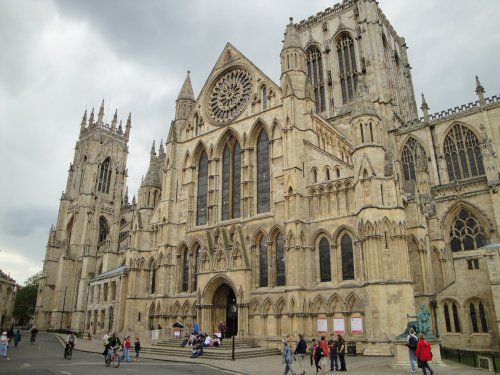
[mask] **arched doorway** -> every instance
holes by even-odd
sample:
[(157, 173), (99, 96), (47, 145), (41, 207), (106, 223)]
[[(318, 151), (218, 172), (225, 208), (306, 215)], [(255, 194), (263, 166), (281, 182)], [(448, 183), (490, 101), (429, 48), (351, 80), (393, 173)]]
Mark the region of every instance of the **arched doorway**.
[(224, 322), (227, 328), (226, 337), (232, 337), (233, 335), (237, 335), (238, 329), (238, 312), (233, 312), (231, 308), (237, 303), (236, 296), (232, 288), (228, 284), (222, 283), (216, 290), (213, 296), (212, 305), (213, 305), (212, 326), (217, 327), (219, 326), (220, 322)]

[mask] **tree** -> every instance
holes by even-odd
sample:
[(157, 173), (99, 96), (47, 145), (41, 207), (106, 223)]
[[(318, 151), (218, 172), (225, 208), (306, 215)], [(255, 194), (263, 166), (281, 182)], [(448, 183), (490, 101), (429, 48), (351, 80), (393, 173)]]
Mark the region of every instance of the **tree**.
[(14, 306), (13, 315), (18, 325), (27, 325), (32, 317), (34, 313), (36, 304), (39, 281), (42, 275), (42, 270), (27, 279), (23, 286), (20, 287), (16, 295)]

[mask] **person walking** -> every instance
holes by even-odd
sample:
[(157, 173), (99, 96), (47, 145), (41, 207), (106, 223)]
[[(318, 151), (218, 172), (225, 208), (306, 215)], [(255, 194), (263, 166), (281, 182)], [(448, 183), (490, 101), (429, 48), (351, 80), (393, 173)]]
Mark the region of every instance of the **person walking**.
[(344, 339), (342, 335), (341, 334), (337, 334), (338, 348), (338, 356), (340, 364), (340, 368), (339, 371), (347, 371), (346, 366), (345, 360), (346, 344)]
[(335, 337), (334, 333), (330, 334), (330, 339), (328, 342), (329, 353), (330, 363), (330, 371), (339, 370), (338, 363), (338, 342), (335, 338)]
[(297, 357), (299, 365), (301, 371), (301, 375), (305, 375), (305, 370), (303, 364), (303, 363), (307, 348), (307, 345), (302, 334), (299, 333), (299, 339), (297, 343), (296, 348), (293, 354)]
[(9, 360), (8, 355), (8, 342), (7, 331), (4, 331), (0, 337), (0, 354), (4, 359)]
[(38, 332), (38, 330), (36, 326), (34, 325), (31, 330), (31, 337), (30, 341), (33, 343), (35, 342), (36, 336)]
[(407, 337), (407, 343), (409, 354), (410, 366), (410, 370), (412, 373), (416, 373), (416, 361), (417, 363), (415, 352), (417, 347), (418, 341), (418, 339), (413, 328), (410, 328), (409, 333)]
[(125, 359), (129, 364), (130, 362), (130, 357), (129, 353), (131, 346), (130, 336), (127, 336), (123, 343), (122, 350), (122, 354), (120, 358), (120, 361), (122, 361)]
[(11, 325), (7, 332), (8, 343), (10, 346), (10, 343), (13, 339), (15, 333), (14, 332), (13, 326)]
[(14, 335), (14, 342), (16, 348), (18, 344), (21, 340), (21, 334), (19, 330), (18, 329)]
[(285, 366), (285, 370), (284, 375), (287, 375), (289, 371), (290, 371), (292, 375), (296, 375), (292, 367), (293, 361), (294, 360), (293, 356), (292, 351), (287, 340), (283, 339), (282, 340), (282, 341), (284, 345), (282, 353), (283, 359), (283, 363)]
[(139, 359), (139, 355), (141, 348), (141, 344), (139, 338), (140, 337), (137, 337), (135, 343), (134, 342), (134, 347), (136, 355), (134, 359), (134, 360), (136, 363)]
[(320, 365), (320, 361), (323, 356), (323, 353), (316, 339), (312, 339), (311, 363), (311, 366), (315, 365), (316, 369), (316, 374), (321, 369)]
[(324, 374), (326, 369), (327, 363), (327, 359), (329, 356), (329, 349), (326, 340), (325, 336), (321, 336), (320, 340), (319, 345), (323, 353), (320, 362), (322, 373), (323, 374)]
[(415, 353), (417, 360), (423, 371), (423, 375), (427, 375), (427, 368), (431, 375), (435, 374), (427, 362), (432, 360), (432, 354), (431, 347), (428, 341), (426, 341), (426, 337), (424, 333), (420, 333)]

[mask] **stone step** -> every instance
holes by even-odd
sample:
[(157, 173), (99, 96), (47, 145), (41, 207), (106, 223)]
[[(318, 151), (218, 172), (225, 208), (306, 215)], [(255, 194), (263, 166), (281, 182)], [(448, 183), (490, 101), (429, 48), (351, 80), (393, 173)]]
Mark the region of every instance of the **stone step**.
[[(181, 343), (179, 342), (159, 342), (153, 345), (156, 347), (173, 348), (181, 348)], [(260, 347), (256, 344), (249, 343), (245, 342), (235, 342), (235, 345), (234, 343), (235, 348), (257, 348)], [(232, 345), (231, 341), (224, 341), (222, 344), (223, 347), (228, 347), (232, 346)]]
[[(157, 345), (153, 347), (143, 347), (141, 352), (151, 354), (181, 357), (190, 357), (192, 352), (191, 348), (160, 346)], [(277, 349), (251, 348), (235, 348), (235, 358), (251, 358), (275, 355), (279, 355), (280, 351)], [(225, 347), (226, 346), (218, 348), (205, 348), (203, 356), (205, 358), (221, 360), (230, 360), (232, 355), (232, 350), (231, 346)]]

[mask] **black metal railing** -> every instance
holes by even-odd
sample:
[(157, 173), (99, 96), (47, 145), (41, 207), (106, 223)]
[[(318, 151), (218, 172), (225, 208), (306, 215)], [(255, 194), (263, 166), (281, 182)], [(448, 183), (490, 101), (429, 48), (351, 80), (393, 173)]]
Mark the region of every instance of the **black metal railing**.
[(440, 349), (442, 358), (458, 362), (458, 363), (476, 368), (490, 369), (490, 362), (491, 364), (491, 368), (496, 374), (500, 369), (500, 352), (491, 351), (471, 350), (460, 349), (452, 348), (441, 346)]

